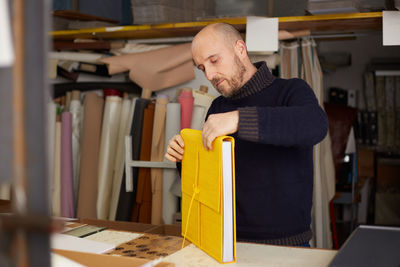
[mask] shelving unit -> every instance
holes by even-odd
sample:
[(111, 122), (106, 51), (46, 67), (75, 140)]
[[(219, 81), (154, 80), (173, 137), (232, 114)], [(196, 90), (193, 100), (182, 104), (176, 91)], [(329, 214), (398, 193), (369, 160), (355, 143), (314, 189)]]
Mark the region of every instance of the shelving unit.
[[(239, 17), (235, 18), (224, 18), (192, 22), (176, 23), (149, 25), (138, 25), (110, 27), (96, 28), (76, 30), (54, 31), (50, 33), (53, 40), (72, 40), (77, 38), (100, 39), (135, 39), (164, 38), (190, 36), (194, 35), (203, 27), (216, 22), (225, 22), (231, 24), (243, 34), (246, 29), (246, 17)], [(322, 15), (303, 16), (283, 17), (279, 17), (279, 30), (294, 31), (308, 29), (312, 32), (358, 31), (371, 30), (375, 31), (381, 29), (382, 25), (382, 12), (371, 12), (367, 13), (332, 14)]]

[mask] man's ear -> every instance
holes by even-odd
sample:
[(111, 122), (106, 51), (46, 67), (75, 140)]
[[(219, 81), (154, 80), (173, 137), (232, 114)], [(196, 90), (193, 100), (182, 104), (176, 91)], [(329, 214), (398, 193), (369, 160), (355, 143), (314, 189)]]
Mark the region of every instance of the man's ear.
[(242, 40), (237, 40), (235, 44), (235, 51), (240, 58), (246, 57), (247, 55), (247, 48), (245, 42)]

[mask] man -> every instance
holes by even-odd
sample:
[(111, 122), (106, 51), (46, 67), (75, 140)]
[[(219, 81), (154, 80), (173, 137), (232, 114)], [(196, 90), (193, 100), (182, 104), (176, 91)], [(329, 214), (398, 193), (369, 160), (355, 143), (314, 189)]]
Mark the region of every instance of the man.
[[(237, 240), (271, 244), (296, 246), (307, 245), (312, 236), (311, 228), (310, 230), (313, 186), (313, 146), (322, 140), (327, 132), (328, 124), (326, 115), (320, 107), (312, 90), (303, 80), (297, 79), (286, 80), (274, 77), (267, 68), (265, 62), (252, 64), (247, 54), (246, 46), (239, 33), (231, 25), (220, 23), (207, 26), (196, 35), (192, 43), (192, 54), (194, 62), (222, 96), (215, 99), (210, 107), (202, 132), (203, 144), (207, 150), (212, 148), (212, 142), (217, 136), (230, 135), (235, 138)], [(184, 151), (184, 142), (180, 135), (176, 135), (170, 140), (165, 157), (171, 161), (180, 162)]]

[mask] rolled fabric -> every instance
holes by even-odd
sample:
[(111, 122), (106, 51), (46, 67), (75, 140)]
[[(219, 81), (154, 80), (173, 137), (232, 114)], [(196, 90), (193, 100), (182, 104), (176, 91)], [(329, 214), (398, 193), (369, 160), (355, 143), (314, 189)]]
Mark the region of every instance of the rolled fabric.
[[(138, 168), (132, 168), (132, 177), (126, 177), (125, 174), (123, 175), (122, 182), (118, 204), (117, 212), (116, 216), (116, 220), (129, 221), (131, 220), (132, 211), (136, 195), (136, 186), (137, 182)], [(138, 98), (135, 103), (135, 108), (134, 115), (132, 121), (132, 126), (129, 133), (132, 137), (132, 160), (139, 160), (140, 154), (140, 146), (141, 140), (143, 119), (144, 111), (147, 106), (150, 102), (150, 100)]]
[[(135, 203), (133, 207), (132, 216), (132, 221), (136, 222), (145, 223), (151, 223), (152, 194), (151, 187), (151, 170), (148, 168), (139, 168), (138, 171), (137, 183), (136, 192), (136, 199)], [(154, 103), (150, 103), (144, 111), (142, 130), (141, 138), (140, 153), (140, 160), (145, 161), (149, 161), (151, 157), (152, 136), (153, 128), (154, 117), (155, 107)]]
[(102, 54), (89, 53), (75, 52), (49, 52), (49, 58), (52, 59), (65, 60), (82, 62), (93, 63), (100, 63), (99, 60), (106, 55)]
[(53, 184), (54, 164), (55, 139), (56, 123), (57, 108), (57, 104), (55, 102), (51, 101), (50, 101), (47, 106), (47, 137), (48, 143), (47, 141), (48, 146), (47, 147), (48, 151), (47, 155), (48, 155), (47, 159), (48, 165), (49, 189), (49, 199), (52, 199)]
[[(165, 224), (173, 224), (173, 216), (175, 212), (177, 212), (177, 206), (178, 199), (175, 195), (170, 192), (171, 185), (178, 179), (178, 173), (176, 169), (163, 169), (163, 185), (162, 202), (163, 206), (162, 213), (163, 211), (162, 217)], [(164, 153), (166, 153), (169, 141), (174, 135), (179, 134), (180, 128), (180, 103), (168, 103), (167, 105), (165, 129), (165, 136)], [(165, 157), (163, 161), (166, 161)]]
[(79, 173), (80, 151), (81, 125), (81, 121), (82, 109), (80, 98), (80, 91), (74, 90), (72, 94), (69, 110), (72, 115), (72, 148), (73, 170), (74, 192), (74, 202), (76, 207), (78, 202), (79, 180)]
[(188, 128), (190, 128), (191, 124), (193, 108), (194, 103), (194, 99), (192, 94), (192, 90), (190, 88), (187, 88), (183, 89), (179, 97), (178, 96), (178, 100), (181, 105), (181, 129)]
[(201, 85), (200, 90), (193, 90), (192, 92), (194, 99), (194, 105), (196, 106), (200, 106), (204, 107), (205, 111), (202, 119), (201, 119), (204, 125), (204, 123), (207, 112), (211, 104), (215, 97), (207, 93), (208, 92), (208, 88), (206, 86), (202, 86)]
[[(153, 127), (153, 131), (151, 153), (151, 161), (163, 161), (164, 155), (165, 129), (166, 107), (168, 103), (168, 97), (164, 95), (158, 95), (156, 102), (155, 111), (155, 115)], [(159, 168), (152, 168), (151, 171), (151, 178), (152, 200), (152, 206), (151, 223), (157, 225), (162, 223), (162, 207), (163, 175), (163, 170)]]
[(120, 191), (121, 185), (122, 175), (124, 170), (125, 156), (125, 136), (129, 134), (130, 127), (133, 115), (132, 105), (132, 101), (127, 97), (125, 97), (122, 102), (121, 114), (120, 119), (118, 132), (116, 154), (114, 164), (114, 170), (112, 180), (112, 189), (110, 207), (108, 218), (110, 220), (115, 220), (115, 217), (118, 204), (118, 199)]
[(63, 112), (61, 116), (61, 216), (66, 217), (72, 218), (75, 216), (74, 211), (74, 207), (73, 176), (72, 153), (72, 114), (69, 112)]
[(161, 48), (168, 47), (171, 45), (157, 44), (159, 45), (154, 44), (150, 44), (130, 43), (125, 43), (123, 47), (121, 48), (117, 48), (111, 49), (111, 51), (110, 52), (116, 55), (131, 54), (139, 53), (156, 50)]
[(192, 119), (190, 128), (200, 130), (202, 129), (204, 122), (205, 113), (206, 113), (205, 107), (195, 105), (193, 109)]
[(77, 214), (77, 218), (84, 218), (97, 219), (97, 204), (99, 156), (101, 133), (102, 118), (104, 103), (104, 99), (93, 92), (90, 92), (85, 95), (83, 110), (84, 116), (82, 124), (81, 149), (79, 178), (80, 188), (78, 197)]
[(121, 111), (122, 99), (117, 96), (108, 96), (105, 102), (105, 106), (103, 116), (103, 120), (101, 136), (99, 159), (98, 178), (97, 212), (97, 219), (107, 219), (109, 215), (110, 204), (111, 200), (112, 182), (113, 170), (116, 151), (118, 129), (120, 120), (119, 119)]
[(115, 89), (109, 88), (103, 90), (103, 96), (105, 100), (107, 96), (117, 96), (122, 97), (123, 95), (124, 94), (120, 91)]
[(57, 115), (56, 123), (55, 128), (55, 143), (53, 155), (54, 161), (54, 165), (52, 177), (52, 216), (61, 216), (61, 119), (60, 115)]
[(65, 103), (63, 111), (69, 111), (69, 108), (71, 100), (72, 95), (71, 91), (67, 91), (65, 97)]
[[(131, 128), (130, 135), (132, 138), (132, 160), (140, 160), (140, 153), (142, 130), (144, 118), (144, 112), (146, 108), (151, 102), (150, 100), (141, 98), (136, 99), (134, 115)], [(126, 182), (126, 192), (134, 192), (137, 181), (137, 174), (138, 168), (133, 168), (132, 173), (132, 177), (127, 177)]]

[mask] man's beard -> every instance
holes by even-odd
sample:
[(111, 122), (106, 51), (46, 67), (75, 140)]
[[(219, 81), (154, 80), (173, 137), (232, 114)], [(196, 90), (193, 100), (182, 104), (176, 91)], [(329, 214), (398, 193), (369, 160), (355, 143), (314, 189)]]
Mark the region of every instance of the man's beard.
[[(221, 78), (219, 77), (215, 78), (211, 81), (215, 89), (221, 94), (225, 97), (230, 97), (234, 95), (242, 86), (243, 78), (244, 74), (246, 71), (246, 69), (244, 65), (236, 55), (234, 57), (234, 66), (233, 66), (235, 69), (234, 74), (230, 79), (226, 78)], [(231, 89), (230, 91), (225, 91), (222, 86), (220, 86), (216, 85), (223, 79), (225, 79), (225, 81)]]

